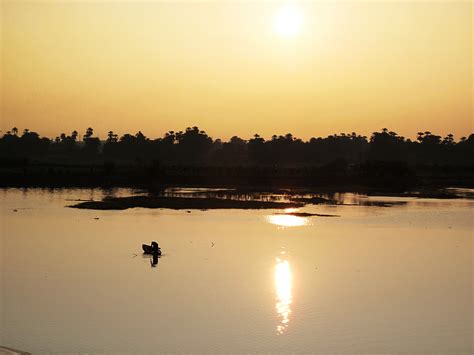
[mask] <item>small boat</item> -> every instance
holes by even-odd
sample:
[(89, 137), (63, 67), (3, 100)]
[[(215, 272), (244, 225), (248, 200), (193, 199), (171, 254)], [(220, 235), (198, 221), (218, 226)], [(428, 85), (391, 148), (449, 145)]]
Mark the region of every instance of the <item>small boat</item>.
[(154, 241), (150, 244), (152, 245), (142, 244), (142, 248), (144, 252), (144, 254), (161, 255), (161, 249), (159, 246), (157, 242)]

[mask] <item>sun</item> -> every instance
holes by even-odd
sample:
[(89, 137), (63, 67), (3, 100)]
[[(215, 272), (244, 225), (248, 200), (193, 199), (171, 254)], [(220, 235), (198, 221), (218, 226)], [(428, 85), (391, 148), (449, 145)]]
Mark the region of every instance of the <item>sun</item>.
[(304, 17), (302, 12), (300, 8), (295, 5), (285, 5), (279, 9), (275, 15), (273, 24), (276, 32), (285, 37), (289, 36), (293, 36), (299, 33), (303, 27), (304, 21)]

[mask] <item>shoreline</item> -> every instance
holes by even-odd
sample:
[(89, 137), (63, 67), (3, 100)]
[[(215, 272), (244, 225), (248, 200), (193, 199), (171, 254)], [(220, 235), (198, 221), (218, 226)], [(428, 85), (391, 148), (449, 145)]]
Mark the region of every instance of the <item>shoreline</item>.
[[(112, 197), (108, 196), (99, 201), (93, 200), (82, 200), (75, 204), (66, 206), (70, 208), (98, 210), (125, 210), (131, 208), (140, 208), (185, 210), (189, 213), (193, 210), (230, 209), (289, 209), (300, 208), (310, 205), (328, 205), (332, 206), (351, 205), (346, 203), (341, 203), (331, 197), (329, 193), (313, 192), (303, 190), (295, 191), (286, 190), (274, 191), (275, 195), (281, 195), (281, 201), (256, 199), (262, 191), (230, 190), (223, 191), (200, 191), (199, 194), (193, 193), (170, 193), (163, 192), (159, 194), (148, 193), (122, 197)], [(373, 195), (389, 197), (414, 198), (453, 199), (474, 199), (474, 191), (457, 192), (445, 190), (421, 191), (414, 191), (402, 193), (378, 193)], [(405, 201), (365, 201), (357, 205), (383, 207), (390, 207), (405, 204)], [(300, 216), (306, 212), (285, 211), (285, 214)], [(314, 214), (308, 214), (320, 217), (327, 217), (330, 215)], [(312, 195), (309, 197), (300, 197), (303, 195)]]
[(152, 165), (144, 163), (116, 164), (111, 165), (105, 162), (77, 164), (42, 162), (25, 162), (17, 165), (7, 164), (0, 166), (0, 187), (98, 187), (107, 188), (122, 187), (146, 189), (151, 191), (174, 186), (213, 187), (211, 188), (230, 187), (248, 189), (254, 188), (287, 189), (301, 188), (334, 191), (365, 191), (378, 190), (400, 192), (416, 189), (427, 189), (453, 187), (474, 188), (474, 166), (405, 165), (398, 162), (375, 161), (368, 164), (352, 164), (337, 166), (304, 166), (254, 165), (232, 166), (190, 165)]

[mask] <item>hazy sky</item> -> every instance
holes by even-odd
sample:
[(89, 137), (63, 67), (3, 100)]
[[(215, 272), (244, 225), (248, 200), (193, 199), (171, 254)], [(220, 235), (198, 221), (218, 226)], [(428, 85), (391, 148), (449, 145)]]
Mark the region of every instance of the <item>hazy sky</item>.
[[(256, 132), (267, 137), (290, 132), (302, 138), (354, 131), (364, 134), (386, 127), (411, 138), (420, 130), (430, 130), (439, 134), (455, 133), (456, 138), (473, 132), (472, 49), (473, 14), (471, 2), (299, 2), (291, 8), (298, 14), (282, 24), (277, 23), (283, 2), (216, 1), (212, 2), (62, 2), (44, 1), (28, 2), (0, 0), (2, 41), (1, 92), (1, 133), (14, 127), (30, 129), (51, 137), (76, 129), (82, 133), (90, 125), (103, 139), (108, 129), (119, 133), (143, 131), (147, 136), (158, 137), (168, 130), (179, 130), (196, 125), (213, 136), (226, 139), (235, 134), (248, 138)], [(294, 33), (286, 34), (276, 30), (276, 26), (296, 27)]]

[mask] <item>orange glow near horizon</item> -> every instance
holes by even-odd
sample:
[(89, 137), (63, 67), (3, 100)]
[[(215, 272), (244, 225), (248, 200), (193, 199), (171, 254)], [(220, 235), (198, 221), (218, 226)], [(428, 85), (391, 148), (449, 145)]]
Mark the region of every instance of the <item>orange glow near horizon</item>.
[(30, 2), (3, 0), (0, 5), (1, 27), (1, 134), (14, 127), (27, 128), (49, 137), (77, 130), (81, 133), (90, 125), (102, 139), (110, 129), (119, 134), (141, 132), (150, 137), (159, 137), (169, 130), (182, 130), (188, 126), (198, 126), (214, 138), (228, 139), (235, 134), (246, 139), (257, 133), (266, 138), (288, 132), (303, 139), (343, 132), (356, 132), (365, 136), (384, 127), (414, 139), (416, 132), (428, 130), (439, 135), (453, 133), (456, 139), (472, 133), (472, 4), (468, 2), (312, 2), (298, 1), (248, 2), (223, 1), (205, 2), (75, 2), (53, 1)]

